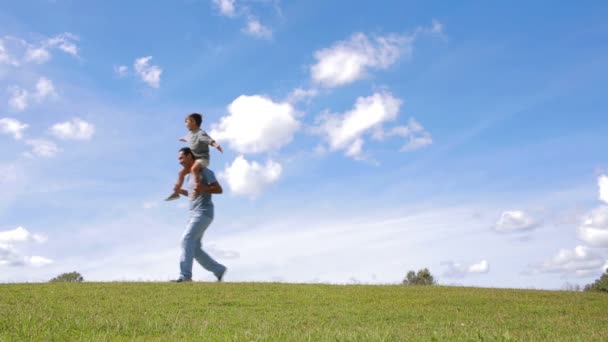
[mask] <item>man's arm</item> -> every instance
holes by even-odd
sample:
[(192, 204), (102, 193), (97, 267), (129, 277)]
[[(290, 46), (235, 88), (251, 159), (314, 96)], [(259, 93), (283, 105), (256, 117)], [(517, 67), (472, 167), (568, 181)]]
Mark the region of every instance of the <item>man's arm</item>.
[(199, 185), (196, 190), (197, 193), (221, 194), (222, 194), (223, 190), (221, 186), (218, 182), (214, 182), (210, 184), (199, 184)]

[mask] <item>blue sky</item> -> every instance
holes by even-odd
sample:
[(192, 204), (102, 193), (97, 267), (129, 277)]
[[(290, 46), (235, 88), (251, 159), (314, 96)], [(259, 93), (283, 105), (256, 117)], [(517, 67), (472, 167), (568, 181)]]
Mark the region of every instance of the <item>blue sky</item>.
[[(108, 1), (93, 3), (39, 0), (0, 5), (0, 217), (0, 282), (45, 281), (60, 273), (79, 270), (87, 281), (167, 280), (178, 276), (179, 241), (187, 218), (186, 200), (164, 203), (179, 169), (175, 153), (182, 145), (177, 139), (187, 133), (182, 120), (190, 112), (204, 113), (203, 128), (225, 148), (224, 154), (212, 150), (210, 168), (217, 173), (226, 193), (215, 197), (216, 218), (203, 241), (210, 253), (230, 268), (226, 281), (267, 281), (386, 284), (400, 282), (408, 271), (428, 267), (442, 285), (561, 289), (566, 283), (584, 285), (596, 279), (608, 265), (608, 184), (606, 80), (608, 76), (608, 6), (599, 0), (576, 5), (540, 1), (501, 4), (472, 1), (458, 4), (400, 1), (369, 2), (188, 0), (157, 3)], [(194, 279), (206, 281), (213, 277), (195, 265)]]

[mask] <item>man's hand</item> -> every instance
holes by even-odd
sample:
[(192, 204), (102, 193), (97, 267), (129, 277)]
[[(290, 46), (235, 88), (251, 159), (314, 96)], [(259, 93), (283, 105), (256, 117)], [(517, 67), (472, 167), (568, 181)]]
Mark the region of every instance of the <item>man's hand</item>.
[(206, 184), (201, 183), (197, 183), (194, 187), (194, 196), (195, 198), (199, 196), (201, 193), (208, 192), (209, 190), (209, 186)]

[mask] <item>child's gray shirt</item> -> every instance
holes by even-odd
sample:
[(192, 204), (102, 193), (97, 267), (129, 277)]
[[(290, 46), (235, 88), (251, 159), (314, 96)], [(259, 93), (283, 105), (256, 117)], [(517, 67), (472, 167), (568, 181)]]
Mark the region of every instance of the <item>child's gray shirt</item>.
[(193, 153), (196, 159), (205, 159), (209, 160), (210, 155), (209, 154), (209, 145), (214, 141), (203, 129), (199, 129), (198, 131), (191, 133), (188, 137), (189, 146)]

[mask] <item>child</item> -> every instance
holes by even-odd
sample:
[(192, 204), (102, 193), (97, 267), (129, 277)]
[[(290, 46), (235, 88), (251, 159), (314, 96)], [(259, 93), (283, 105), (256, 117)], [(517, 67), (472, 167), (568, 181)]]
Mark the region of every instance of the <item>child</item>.
[(180, 141), (189, 142), (190, 147), (196, 160), (192, 167), (189, 169), (185, 168), (180, 171), (178, 175), (178, 180), (175, 185), (173, 194), (166, 198), (166, 201), (174, 200), (179, 198), (179, 191), (183, 184), (185, 176), (190, 172), (193, 174), (195, 190), (199, 188), (200, 180), (200, 175), (201, 169), (209, 166), (209, 145), (216, 148), (223, 154), (223, 148), (215, 142), (205, 131), (200, 128), (202, 121), (202, 115), (197, 113), (192, 113), (186, 117), (185, 121), (187, 129), (192, 133), (179, 139)]

